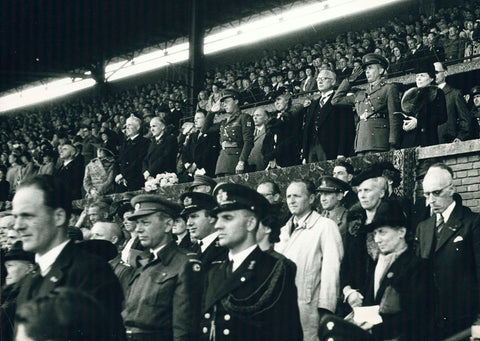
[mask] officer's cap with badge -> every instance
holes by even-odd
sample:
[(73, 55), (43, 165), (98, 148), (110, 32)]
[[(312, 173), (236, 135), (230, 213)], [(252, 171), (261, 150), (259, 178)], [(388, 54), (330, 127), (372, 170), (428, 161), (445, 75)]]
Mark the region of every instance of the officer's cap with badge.
[(223, 102), (225, 99), (230, 97), (237, 100), (240, 100), (241, 97), (239, 92), (233, 89), (224, 89), (222, 93), (222, 97), (220, 98), (220, 102)]
[(362, 65), (364, 69), (369, 65), (373, 65), (377, 64), (381, 66), (384, 70), (387, 70), (389, 65), (388, 60), (382, 56), (378, 54), (374, 53), (368, 53), (363, 56), (362, 61)]
[(232, 183), (221, 183), (215, 188), (213, 194), (217, 202), (217, 205), (212, 212), (213, 214), (217, 214), (221, 212), (245, 209), (252, 211), (260, 219), (264, 218), (268, 213), (270, 208), (270, 204), (264, 196), (260, 194), (255, 190), (246, 186)]
[(317, 192), (342, 193), (351, 190), (351, 186), (347, 183), (340, 179), (330, 176), (325, 176), (321, 178), (321, 182), (319, 187), (317, 188)]
[(132, 198), (131, 203), (135, 210), (133, 214), (127, 218), (130, 220), (136, 220), (140, 217), (149, 215), (158, 212), (162, 212), (168, 215), (173, 218), (175, 218), (178, 216), (181, 207), (177, 204), (164, 198), (159, 195), (151, 194), (142, 194), (136, 196)]
[(202, 210), (211, 211), (215, 208), (217, 204), (213, 196), (205, 193), (195, 192), (188, 192), (181, 195), (181, 201), (183, 206), (183, 210), (180, 213), (181, 216), (185, 217), (194, 212)]

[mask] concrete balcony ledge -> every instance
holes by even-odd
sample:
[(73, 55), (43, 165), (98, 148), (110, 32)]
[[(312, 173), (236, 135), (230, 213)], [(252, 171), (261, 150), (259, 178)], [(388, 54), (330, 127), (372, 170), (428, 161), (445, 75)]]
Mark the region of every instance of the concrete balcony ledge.
[(480, 140), (479, 139), (473, 140), (459, 142), (455, 142), (447, 144), (443, 144), (426, 147), (421, 147), (417, 148), (416, 153), (417, 160), (421, 160), (434, 158), (439, 157), (446, 157), (461, 154), (467, 154), (476, 152), (480, 152)]

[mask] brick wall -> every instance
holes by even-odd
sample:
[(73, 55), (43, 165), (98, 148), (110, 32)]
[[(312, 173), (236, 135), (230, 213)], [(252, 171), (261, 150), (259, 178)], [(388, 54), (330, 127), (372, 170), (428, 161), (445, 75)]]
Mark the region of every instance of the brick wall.
[(435, 162), (443, 162), (451, 167), (454, 172), (454, 184), (457, 192), (461, 195), (464, 205), (469, 207), (475, 212), (480, 212), (480, 140), (473, 140), (464, 142), (454, 143), (428, 147), (418, 149), (416, 154), (417, 164), (416, 168), (418, 177), (417, 186), (417, 195), (421, 194), (421, 186), (420, 179), (429, 165)]

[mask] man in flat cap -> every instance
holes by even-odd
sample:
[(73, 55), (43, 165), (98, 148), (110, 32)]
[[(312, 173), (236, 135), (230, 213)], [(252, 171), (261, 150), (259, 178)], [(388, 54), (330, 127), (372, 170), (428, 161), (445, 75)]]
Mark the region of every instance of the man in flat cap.
[(227, 118), (218, 123), (213, 124), (215, 113), (211, 112), (207, 115), (205, 123), (201, 133), (208, 133), (214, 131), (219, 131), (221, 150), (217, 161), (215, 174), (217, 176), (231, 175), (246, 172), (248, 157), (253, 146), (254, 123), (252, 117), (246, 113), (242, 113), (240, 109), (240, 96), (238, 92), (232, 89), (225, 89), (220, 100), (228, 116)]
[(215, 188), (216, 184), (215, 180), (214, 180), (208, 176), (199, 174), (195, 174), (197, 175), (194, 175), (194, 180), (190, 186), (189, 189), (190, 192), (198, 192), (210, 194), (212, 193), (214, 188)]
[(351, 94), (351, 83), (357, 79), (362, 73), (362, 68), (354, 69), (351, 76), (343, 80), (332, 99), (332, 105), (347, 105), (354, 106), (357, 113), (356, 121), (357, 123), (357, 131), (355, 139), (355, 153), (358, 155), (374, 152), (381, 152), (399, 148), (401, 141), (401, 119), (393, 113), (401, 111), (399, 92), (397, 86), (392, 83), (386, 83), (383, 77), (388, 67), (388, 62), (383, 56), (373, 53), (368, 53), (362, 59), (363, 66), (368, 83), (367, 88), (359, 90)]
[(200, 326), (201, 340), (249, 340), (256, 341), (265, 340), (274, 341), (283, 340), (287, 341), (302, 340), (302, 335), (297, 304), (297, 295), (292, 269), (285, 259), (279, 259), (261, 251), (257, 245), (255, 236), (261, 219), (268, 209), (269, 202), (253, 189), (241, 185), (224, 183), (217, 186), (214, 193), (217, 203), (215, 211), (217, 218), (215, 227), (218, 232), (220, 245), (229, 249), (227, 260), (214, 263), (207, 272), (204, 292)]
[(343, 241), (345, 237), (347, 225), (347, 209), (343, 206), (342, 201), (345, 192), (351, 190), (351, 186), (347, 183), (337, 178), (329, 176), (324, 176), (321, 180), (321, 185), (316, 189), (320, 194), (320, 200), (323, 211), (321, 215), (334, 221), (338, 227)]
[(180, 197), (184, 208), (180, 214), (183, 216), (186, 221), (191, 237), (195, 242), (191, 250), (197, 252), (198, 256), (206, 270), (212, 262), (225, 259), (227, 253), (227, 249), (219, 245), (218, 234), (215, 229), (216, 216), (211, 213), (216, 205), (215, 199), (209, 194), (197, 192), (187, 192)]
[(176, 243), (172, 240), (171, 232), (174, 220), (179, 211), (179, 206), (157, 195), (144, 194), (135, 196), (131, 202), (136, 211), (128, 218), (137, 222), (136, 229), (140, 242), (146, 249), (143, 257), (137, 257), (137, 269), (133, 272), (129, 285), (129, 289), (124, 310), (122, 314), (127, 332), (127, 339), (134, 340), (194, 340), (195, 322), (195, 317), (198, 312), (199, 297), (197, 284), (200, 280), (201, 266), (199, 261), (188, 256), (186, 250), (177, 247)]

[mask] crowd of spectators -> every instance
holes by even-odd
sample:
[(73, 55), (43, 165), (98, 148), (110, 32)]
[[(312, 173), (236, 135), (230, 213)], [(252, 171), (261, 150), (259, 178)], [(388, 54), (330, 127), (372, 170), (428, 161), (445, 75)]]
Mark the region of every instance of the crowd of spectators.
[[(310, 142), (303, 136), (290, 136), (291, 122), (297, 131), (305, 125), (308, 114), (291, 104), (291, 98), (302, 93), (323, 94), (317, 78), (321, 70), (333, 71), (337, 80), (334, 87), (362, 66), (362, 56), (372, 52), (387, 59), (389, 66), (383, 77), (399, 71), (416, 71), (419, 58), (456, 63), (478, 58), (480, 34), (480, 8), (473, 3), (465, 2), (454, 7), (439, 9), (433, 17), (409, 15), (403, 18), (394, 18), (384, 25), (366, 30), (340, 34), (333, 40), (323, 40), (310, 45), (299, 44), (284, 51), (263, 51), (262, 57), (255, 60), (217, 68), (206, 73), (205, 88), (198, 95), (195, 118), (195, 123), (182, 123), (192, 111), (188, 107), (186, 86), (161, 81), (118, 92), (110, 92), (99, 97), (78, 99), (26, 110), (3, 118), (0, 122), (0, 164), (1, 186), (10, 190), (2, 190), (0, 201), (4, 202), (11, 198), (21, 180), (33, 174), (56, 174), (72, 180), (72, 174), (67, 168), (75, 168), (72, 184), (75, 188), (76, 198), (101, 195), (127, 189), (134, 190), (141, 188), (148, 177), (164, 172), (176, 173), (180, 181), (190, 181), (194, 172), (201, 172), (214, 177), (216, 159), (224, 146), (220, 145), (218, 132), (204, 126), (204, 121), (217, 121), (208, 114), (225, 112), (221, 100), (225, 90), (236, 90), (238, 106), (275, 100), (275, 112), (266, 113), (266, 128), (271, 134), (267, 140), (270, 150), (259, 150), (253, 145), (254, 152), (265, 155), (265, 160), (250, 161), (254, 166), (247, 164), (249, 156), (245, 150), (241, 160), (248, 165), (241, 171), (252, 171), (322, 160), (308, 156)], [(129, 136), (126, 122), (129, 117), (137, 117), (135, 134), (129, 137), (143, 136), (146, 140), (137, 156), (147, 153), (153, 135), (150, 119), (160, 117), (160, 133), (153, 140), (163, 145), (159, 149), (172, 151), (177, 156), (174, 161), (170, 155), (168, 166), (149, 171), (149, 160), (138, 160), (135, 184), (124, 182), (126, 176), (118, 177), (130, 161), (125, 151)], [(340, 155), (348, 156), (354, 153), (352, 145), (335, 152), (324, 151), (328, 160)], [(478, 117), (473, 99), (476, 92), (471, 92), (472, 115)], [(168, 137), (167, 149), (163, 148), (165, 141), (159, 140), (159, 136)], [(299, 118), (292, 121), (290, 116), (298, 114)], [(459, 136), (449, 139), (438, 142), (450, 142)], [(288, 156), (296, 160), (281, 161)], [(350, 127), (349, 120), (340, 123)], [(347, 141), (353, 145), (353, 134)], [(289, 142), (294, 137), (294, 146)], [(61, 148), (66, 144), (72, 148)]]

